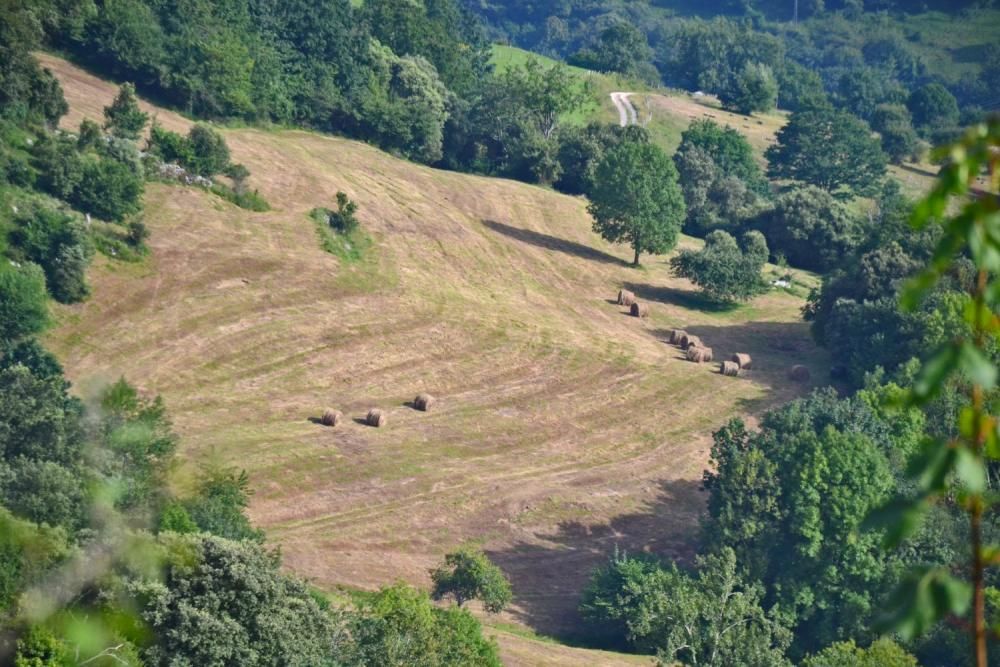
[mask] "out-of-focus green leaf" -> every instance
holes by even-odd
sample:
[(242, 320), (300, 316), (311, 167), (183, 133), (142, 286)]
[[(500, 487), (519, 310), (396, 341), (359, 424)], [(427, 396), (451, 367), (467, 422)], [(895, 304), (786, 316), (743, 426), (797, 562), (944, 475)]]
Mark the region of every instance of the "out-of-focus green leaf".
[(922, 443), (920, 451), (912, 458), (908, 466), (908, 473), (916, 482), (919, 489), (925, 493), (931, 493), (943, 490), (949, 474), (953, 469), (956, 455), (955, 449), (946, 443), (936, 439), (928, 438)]
[(983, 352), (970, 342), (966, 341), (960, 345), (958, 359), (958, 367), (968, 378), (971, 382), (980, 386), (987, 391), (996, 387), (997, 369), (991, 361)]
[(914, 499), (898, 497), (891, 500), (887, 503), (869, 513), (861, 525), (861, 530), (885, 530), (883, 542), (886, 548), (893, 548), (915, 533), (920, 527), (928, 508), (927, 502), (919, 498)]
[(876, 622), (876, 629), (883, 632), (896, 632), (905, 640), (910, 640), (928, 630), (939, 620), (948, 615), (963, 616), (968, 610), (971, 602), (972, 590), (968, 584), (954, 578), (944, 568), (926, 568), (916, 570), (904, 581), (891, 597), (888, 604), (888, 613)]
[(924, 403), (938, 394), (943, 386), (945, 381), (958, 365), (960, 347), (955, 345), (948, 345), (940, 350), (928, 361), (924, 365), (914, 384), (912, 395), (914, 402), (918, 404)]
[(969, 493), (979, 494), (985, 491), (987, 484), (987, 478), (984, 463), (976, 454), (967, 447), (957, 447), (955, 451), (954, 467), (957, 479)]

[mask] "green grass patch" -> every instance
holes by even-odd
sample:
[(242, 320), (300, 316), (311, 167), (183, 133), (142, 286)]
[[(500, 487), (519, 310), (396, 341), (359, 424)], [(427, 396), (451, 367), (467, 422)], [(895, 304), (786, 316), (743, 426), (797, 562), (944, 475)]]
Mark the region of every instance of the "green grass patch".
[(229, 186), (219, 183), (215, 183), (211, 188), (211, 192), (241, 208), (257, 212), (265, 212), (270, 210), (270, 205), (257, 191), (249, 192), (250, 191), (238, 192)]
[(126, 229), (119, 225), (94, 220), (90, 226), (90, 235), (93, 241), (95, 249), (102, 254), (113, 259), (133, 263), (141, 262), (149, 253), (148, 248), (144, 245), (138, 248), (128, 242), (128, 235)]
[(562, 63), (577, 78), (580, 89), (589, 84), (592, 98), (584, 107), (561, 117), (562, 122), (572, 125), (584, 125), (590, 122), (617, 122), (618, 114), (610, 100), (610, 93), (617, 91), (651, 91), (650, 85), (614, 73), (604, 74), (566, 64), (554, 59), (511, 46), (497, 44), (492, 46), (490, 61), (498, 72), (522, 65), (533, 57), (548, 69)]
[(358, 228), (346, 233), (337, 232), (328, 223), (330, 211), (324, 208), (315, 208), (309, 214), (316, 227), (322, 249), (349, 263), (356, 263), (361, 262), (372, 245), (372, 239)]
[(951, 13), (935, 11), (900, 16), (897, 20), (912, 47), (919, 53), (931, 74), (940, 76), (950, 81), (957, 81), (964, 75), (976, 75), (981, 71), (984, 53), (987, 46), (996, 42), (1000, 29), (1000, 10), (980, 8)]

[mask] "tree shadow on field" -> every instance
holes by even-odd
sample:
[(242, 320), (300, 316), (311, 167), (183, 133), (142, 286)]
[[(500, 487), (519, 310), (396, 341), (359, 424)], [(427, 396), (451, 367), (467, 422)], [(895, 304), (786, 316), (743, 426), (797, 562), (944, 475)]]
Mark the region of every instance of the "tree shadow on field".
[(554, 250), (584, 259), (592, 260), (620, 266), (630, 266), (627, 262), (606, 252), (576, 242), (563, 239), (539, 232), (515, 227), (504, 223), (492, 220), (483, 220), (483, 225), (496, 232), (525, 243), (544, 249)]
[(698, 522), (705, 506), (699, 480), (681, 479), (647, 483), (658, 488), (655, 496), (639, 511), (618, 516), (605, 523), (590, 525), (575, 521), (560, 522), (554, 530), (538, 529), (532, 537), (515, 543), (507, 548), (486, 551), (489, 558), (500, 567), (511, 581), (517, 608), (509, 612), (516, 619), (542, 634), (555, 637), (569, 644), (584, 646), (608, 645), (610, 638), (596, 636), (596, 629), (586, 624), (578, 609), (582, 594), (594, 569), (607, 562), (617, 549), (621, 553), (649, 552), (667, 562), (674, 560), (689, 564), (697, 552)]
[(923, 176), (934, 178), (939, 174), (935, 171), (912, 164), (904, 164), (899, 164), (899, 168), (904, 171)]
[[(830, 356), (825, 350), (817, 346), (811, 336), (808, 322), (789, 322), (757, 321), (727, 325), (688, 325), (683, 327), (684, 331), (698, 337), (704, 346), (712, 348), (714, 361), (706, 364), (706, 371), (717, 373), (720, 362), (728, 360), (736, 353), (746, 353), (752, 356), (752, 368), (739, 377), (727, 379), (734, 382), (751, 381), (765, 389), (757, 398), (740, 398), (736, 404), (737, 411), (755, 414), (808, 393), (813, 389), (830, 383)], [(794, 365), (804, 365), (810, 370), (810, 380), (805, 382), (794, 381), (788, 376)], [(669, 346), (670, 329), (653, 329), (650, 334)], [(677, 363), (691, 363), (679, 347), (675, 347)]]
[(741, 304), (721, 303), (708, 298), (699, 291), (691, 290), (684, 290), (671, 287), (639, 283), (625, 282), (624, 288), (633, 292), (640, 301), (652, 301), (680, 306), (692, 310), (717, 313), (724, 312), (730, 312), (738, 309)]

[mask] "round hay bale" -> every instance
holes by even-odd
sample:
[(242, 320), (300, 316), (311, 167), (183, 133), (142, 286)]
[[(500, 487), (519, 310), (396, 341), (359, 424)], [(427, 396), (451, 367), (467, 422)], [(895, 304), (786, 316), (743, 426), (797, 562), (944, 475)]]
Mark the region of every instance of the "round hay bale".
[(632, 302), (630, 310), (630, 314), (635, 317), (644, 318), (648, 317), (649, 313), (649, 308), (647, 304), (636, 302)]
[(685, 334), (685, 336), (681, 339), (680, 343), (680, 347), (686, 350), (692, 347), (704, 347), (699, 337), (689, 334)]
[(807, 382), (810, 378), (810, 371), (806, 366), (800, 365), (794, 365), (789, 372), (790, 379), (797, 382)]
[(752, 363), (752, 359), (750, 355), (745, 353), (736, 353), (729, 359), (738, 366), (740, 370), (750, 370)]
[(687, 351), (687, 359), (696, 363), (700, 363), (711, 362), (713, 359), (713, 352), (711, 348), (696, 346), (690, 346)]
[(621, 289), (618, 294), (617, 304), (625, 306), (630, 306), (636, 301), (635, 294), (629, 290)]
[(387, 424), (387, 416), (383, 410), (375, 408), (368, 411), (365, 421), (368, 425), (379, 428)]
[(737, 377), (740, 373), (740, 367), (735, 362), (729, 361), (723, 361), (720, 365), (720, 373), (726, 376)]
[(324, 412), (320, 420), (321, 425), (333, 427), (336, 426), (342, 421), (343, 417), (341, 412), (328, 407)]
[(687, 335), (686, 331), (679, 329), (674, 329), (670, 331), (670, 336), (669, 341), (671, 344), (680, 345), (681, 339)]
[(436, 400), (432, 395), (421, 393), (416, 396), (413, 402), (415, 409), (426, 412), (430, 410)]

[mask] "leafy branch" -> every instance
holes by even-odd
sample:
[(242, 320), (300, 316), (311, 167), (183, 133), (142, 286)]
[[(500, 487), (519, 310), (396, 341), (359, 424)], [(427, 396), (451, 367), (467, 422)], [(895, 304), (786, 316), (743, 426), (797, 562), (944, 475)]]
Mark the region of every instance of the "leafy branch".
[[(995, 194), (1000, 188), (1000, 117), (971, 127), (957, 143), (938, 149), (935, 157), (946, 162), (932, 191), (915, 207), (910, 224), (917, 230), (940, 221), (943, 233), (929, 266), (904, 290), (902, 308), (912, 310), (965, 255), (975, 266), (975, 277), (963, 315), (969, 330), (947, 343), (926, 363), (903, 401), (908, 406), (924, 406), (953, 381), (961, 385), (968, 401), (958, 415), (956, 435), (949, 439), (928, 438), (908, 469), (918, 491), (910, 497), (896, 498), (870, 516), (867, 525), (886, 529), (886, 546), (896, 546), (915, 533), (932, 504), (947, 498), (969, 516), (969, 561), (965, 578), (943, 568), (929, 568), (913, 571), (894, 595), (882, 627), (909, 638), (920, 634), (948, 615), (960, 618), (973, 615), (968, 625), (976, 667), (987, 667), (987, 629), (985, 615), (985, 570), (1000, 563), (1000, 546), (983, 543), (983, 517), (999, 500), (988, 488), (987, 460), (1000, 460), (996, 413), (986, 396), (997, 387), (998, 367), (986, 352), (987, 344), (1000, 333), (1000, 279), (1000, 198)], [(985, 171), (990, 175), (987, 192), (973, 191), (976, 178)], [(947, 217), (951, 206), (957, 206), (957, 214)]]

